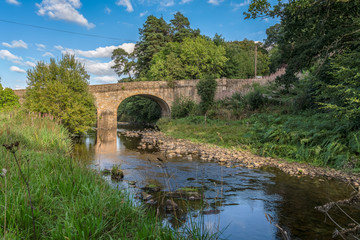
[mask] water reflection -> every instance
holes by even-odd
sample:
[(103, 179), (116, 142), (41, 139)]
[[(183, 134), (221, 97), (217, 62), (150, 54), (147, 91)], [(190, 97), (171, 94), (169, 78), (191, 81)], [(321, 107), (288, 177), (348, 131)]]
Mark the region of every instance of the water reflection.
[[(155, 158), (162, 157), (160, 153), (153, 153), (136, 149), (141, 139), (124, 137), (119, 129), (118, 131), (101, 131), (82, 139), (76, 144), (73, 153), (91, 166), (101, 169), (110, 169), (114, 165), (120, 164), (125, 174), (124, 181), (118, 183), (110, 181), (110, 177), (105, 177), (110, 183), (117, 187), (128, 187), (128, 181), (136, 181), (136, 188), (129, 188), (135, 195), (140, 193), (142, 188), (153, 181), (157, 181), (163, 191), (174, 191), (179, 188), (186, 187), (195, 187), (203, 189), (205, 196), (205, 206), (195, 202), (191, 204), (180, 201), (176, 202), (185, 206), (182, 211), (177, 213), (176, 220), (172, 214), (168, 214), (168, 222), (175, 227), (180, 227), (188, 223), (189, 219), (198, 220), (200, 211), (210, 215), (203, 215), (206, 226), (215, 230), (227, 228), (224, 235), (232, 239), (282, 239), (276, 227), (268, 222), (264, 214), (269, 213), (277, 223), (291, 234), (292, 239), (330, 239), (335, 226), (328, 221), (324, 223), (324, 215), (314, 210), (314, 207), (330, 201), (342, 199), (348, 197), (351, 189), (343, 183), (321, 179), (299, 178), (289, 176), (275, 169), (254, 170), (243, 168), (230, 168), (222, 167), (215, 163), (203, 162), (199, 160), (173, 159), (167, 160), (163, 166)], [(165, 201), (164, 198), (157, 201)]]

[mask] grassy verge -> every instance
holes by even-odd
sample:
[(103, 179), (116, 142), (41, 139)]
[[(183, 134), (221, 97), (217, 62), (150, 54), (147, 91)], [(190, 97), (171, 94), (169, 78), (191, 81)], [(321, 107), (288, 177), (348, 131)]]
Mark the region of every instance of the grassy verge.
[(313, 113), (290, 114), (272, 113), (258, 113), (244, 119), (236, 121), (218, 120), (206, 120), (202, 117), (190, 117), (173, 120), (163, 119), (158, 122), (160, 129), (167, 135), (177, 138), (188, 139), (192, 141), (215, 144), (227, 148), (232, 147), (236, 147), (249, 150), (260, 155), (278, 157), (292, 161), (305, 162), (320, 166), (329, 166), (337, 168), (348, 168), (358, 172), (360, 165), (359, 159), (360, 147), (360, 131), (351, 131), (347, 123), (330, 117), (326, 114), (322, 113), (313, 114)]
[[(39, 239), (178, 239), (175, 233), (161, 225), (161, 220), (157, 219), (153, 214), (145, 212), (142, 206), (135, 206), (126, 193), (111, 188), (99, 175), (67, 156), (72, 146), (67, 131), (53, 120), (37, 116), (18, 113), (2, 114), (0, 116), (0, 169), (2, 173), (0, 180), (0, 238), (9, 239), (34, 239), (35, 236)], [(19, 141), (19, 147), (13, 148), (20, 165), (19, 169), (15, 161), (13, 153), (1, 146)], [(32, 218), (30, 199), (25, 182), (20, 174), (20, 168), (29, 187), (34, 217)], [(35, 234), (33, 228), (35, 223)]]

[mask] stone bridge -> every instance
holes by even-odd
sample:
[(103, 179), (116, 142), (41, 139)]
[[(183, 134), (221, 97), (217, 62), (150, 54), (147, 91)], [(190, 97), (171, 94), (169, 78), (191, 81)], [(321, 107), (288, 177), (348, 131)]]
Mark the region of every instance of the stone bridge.
[[(167, 81), (152, 81), (128, 82), (112, 84), (94, 85), (89, 86), (90, 92), (94, 95), (97, 112), (97, 127), (100, 129), (111, 129), (117, 127), (117, 110), (121, 102), (127, 98), (133, 96), (141, 96), (149, 98), (158, 103), (162, 111), (162, 116), (170, 116), (172, 105), (177, 97), (187, 97), (198, 103), (200, 102), (200, 98), (197, 93), (196, 86), (199, 80), (179, 80), (175, 82), (175, 87), (169, 87)], [(217, 100), (222, 99), (226, 97), (231, 96), (236, 92), (240, 92), (244, 93), (250, 89), (253, 83), (258, 83), (262, 85), (274, 80), (278, 76), (282, 75), (285, 71), (285, 69), (281, 69), (274, 74), (265, 77), (250, 79), (217, 79), (217, 86), (215, 98)], [(15, 92), (20, 98), (20, 102), (24, 102), (25, 92), (27, 90), (15, 90)]]

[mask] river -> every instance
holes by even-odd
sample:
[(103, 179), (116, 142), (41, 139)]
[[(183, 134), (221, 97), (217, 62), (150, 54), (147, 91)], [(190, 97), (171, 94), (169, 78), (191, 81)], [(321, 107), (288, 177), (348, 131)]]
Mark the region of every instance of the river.
[[(112, 181), (110, 176), (103, 177), (116, 188), (128, 190), (137, 202), (143, 186), (155, 182), (162, 186), (163, 191), (171, 191), (183, 187), (197, 187), (203, 190), (206, 202), (200, 204), (195, 201), (190, 201), (182, 211), (177, 211), (176, 218), (172, 212), (168, 213), (164, 212), (164, 222), (177, 229), (183, 229), (191, 222), (201, 223), (210, 231), (223, 230), (222, 237), (228, 239), (257, 239), (261, 240), (282, 239), (281, 231), (274, 225), (276, 224), (289, 233), (291, 239), (331, 239), (336, 226), (324, 214), (314, 209), (315, 206), (323, 205), (328, 202), (348, 198), (353, 190), (349, 185), (338, 181), (316, 178), (290, 176), (273, 168), (252, 169), (242, 168), (227, 168), (216, 163), (176, 158), (162, 162), (155, 159), (161, 156), (159, 152), (136, 149), (141, 139), (125, 137), (122, 133), (123, 129), (115, 131), (104, 131), (100, 133), (95, 132), (77, 140), (74, 145), (74, 156), (85, 162), (88, 166), (99, 170), (110, 169), (115, 165), (120, 165), (124, 173), (124, 179), (120, 182)], [(346, 228), (348, 221), (339, 211), (333, 211), (332, 216)], [(132, 182), (136, 183), (133, 188)]]

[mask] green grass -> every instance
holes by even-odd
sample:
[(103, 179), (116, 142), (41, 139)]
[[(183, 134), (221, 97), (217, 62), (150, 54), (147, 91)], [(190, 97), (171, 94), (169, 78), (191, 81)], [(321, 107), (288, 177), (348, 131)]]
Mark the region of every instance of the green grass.
[[(0, 118), (0, 145), (19, 141), (19, 148), (15, 153), (20, 163), (22, 171), (29, 184), (32, 201), (34, 208), (36, 234), (39, 239), (178, 239), (179, 235), (161, 225), (161, 219), (157, 219), (152, 213), (146, 212), (142, 206), (136, 206), (126, 192), (114, 189), (103, 180), (101, 176), (68, 156), (71, 149), (71, 143), (67, 131), (53, 120), (32, 115), (28, 115), (21, 113), (13, 113), (9, 114), (1, 113)], [(0, 169), (7, 169), (5, 177), (0, 177), (0, 238), (11, 239), (32, 239), (34, 235), (32, 225), (33, 221), (26, 186), (21, 178), (12, 153), (0, 146)]]
[(360, 165), (359, 161), (360, 145), (360, 131), (353, 131), (347, 122), (332, 118), (328, 115), (323, 113), (304, 113), (298, 114), (264, 113), (258, 113), (244, 119), (236, 121), (216, 120), (206, 120), (202, 117), (189, 117), (181, 119), (171, 120), (162, 120), (158, 122), (159, 127), (165, 134), (176, 138), (187, 139), (196, 142), (208, 143), (213, 144), (227, 148), (235, 147), (241, 149), (246, 149), (260, 155), (284, 158), (290, 161), (306, 162), (316, 165), (325, 166), (329, 166), (337, 168), (349, 168), (355, 171), (359, 169)]

